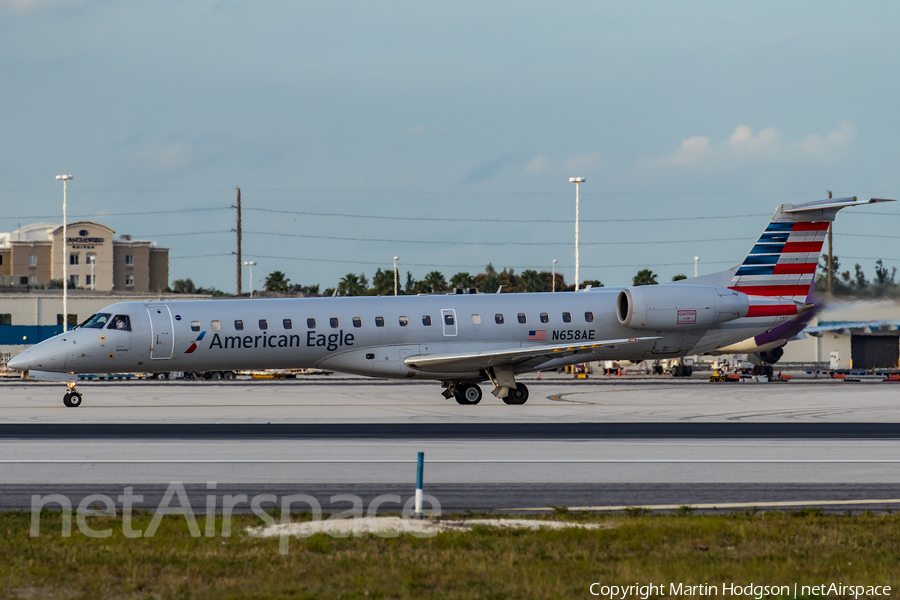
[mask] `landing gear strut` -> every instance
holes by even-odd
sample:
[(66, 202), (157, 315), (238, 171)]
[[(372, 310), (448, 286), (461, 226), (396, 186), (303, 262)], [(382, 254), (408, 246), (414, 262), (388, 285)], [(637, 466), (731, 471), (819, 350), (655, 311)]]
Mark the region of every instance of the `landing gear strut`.
[(64, 406), (74, 408), (80, 406), (82, 402), (82, 395), (77, 390), (74, 382), (69, 382), (67, 385), (68, 390), (63, 399)]

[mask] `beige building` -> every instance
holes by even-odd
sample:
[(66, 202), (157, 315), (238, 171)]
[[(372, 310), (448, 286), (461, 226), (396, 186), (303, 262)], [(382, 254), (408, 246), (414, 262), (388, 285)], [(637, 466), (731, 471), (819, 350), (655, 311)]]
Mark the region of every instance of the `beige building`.
[(102, 224), (89, 221), (79, 221), (67, 225), (67, 241), (63, 243), (63, 226), (50, 223), (39, 223), (26, 226), (9, 233), (0, 233), (0, 286), (17, 286), (40, 287), (63, 278), (63, 261), (66, 261), (70, 287), (99, 291), (120, 291), (153, 292), (164, 290), (168, 284), (168, 248), (157, 247), (154, 241), (132, 240), (130, 236), (122, 235), (116, 240), (114, 230)]

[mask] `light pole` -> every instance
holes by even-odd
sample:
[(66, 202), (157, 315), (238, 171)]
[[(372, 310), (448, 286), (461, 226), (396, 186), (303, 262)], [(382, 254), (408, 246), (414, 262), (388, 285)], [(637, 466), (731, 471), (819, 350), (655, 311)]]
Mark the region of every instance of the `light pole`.
[(250, 288), (250, 298), (253, 299), (253, 285), (252, 266), (258, 265), (256, 261), (243, 261), (243, 264), (249, 266)]
[(569, 181), (576, 184), (576, 199), (575, 222), (575, 291), (577, 291), (579, 287), (579, 250), (578, 246), (579, 238), (579, 184), (587, 180), (583, 177), (571, 177)]
[(557, 263), (557, 259), (553, 259), (552, 264), (552, 292), (555, 292), (555, 267)]
[(87, 257), (90, 263), (91, 269), (91, 291), (94, 291), (95, 287), (94, 267), (96, 260), (96, 255), (90, 255)]
[(62, 246), (63, 260), (63, 332), (67, 332), (67, 322), (68, 318), (67, 307), (67, 294), (68, 286), (67, 265), (68, 261), (67, 250), (67, 222), (66, 187), (67, 181), (73, 179), (73, 175), (57, 175), (55, 179), (63, 181), (63, 233), (62, 231), (63, 242)]
[(398, 255), (393, 257), (394, 263), (394, 295), (397, 296), (398, 294), (398, 277), (397, 262), (399, 259)]
[(695, 255), (694, 260), (694, 264), (695, 262), (694, 269), (694, 278), (698, 277), (698, 263), (700, 259), (700, 257)]

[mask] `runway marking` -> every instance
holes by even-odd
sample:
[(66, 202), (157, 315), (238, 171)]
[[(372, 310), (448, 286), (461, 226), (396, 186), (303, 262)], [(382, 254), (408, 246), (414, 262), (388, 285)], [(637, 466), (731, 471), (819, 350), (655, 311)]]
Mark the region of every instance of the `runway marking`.
[[(569, 511), (623, 511), (628, 509), (639, 508), (651, 510), (676, 510), (684, 506), (689, 506), (695, 509), (759, 508), (787, 507), (798, 506), (832, 506), (855, 505), (884, 504), (900, 504), (900, 499), (867, 499), (865, 500), (792, 501), (764, 502), (724, 503), (685, 504), (681, 505), (646, 505), (614, 506), (580, 507), (567, 507)], [(496, 509), (506, 511), (554, 511), (553, 507), (536, 507), (532, 508), (516, 508)]]
[[(427, 461), (430, 464), (900, 464), (900, 459), (532, 459), (432, 459)], [(412, 464), (416, 463), (416, 459), (237, 459), (1, 459), (0, 464)]]
[(603, 390), (595, 389), (586, 391), (566, 392), (552, 395), (547, 397), (551, 401), (596, 405), (597, 403), (582, 401), (565, 400), (562, 396), (567, 396), (577, 394), (602, 393), (606, 394), (617, 393), (643, 391), (648, 391), (669, 390), (673, 388), (665, 387), (663, 388), (655, 388), (625, 389)]
[(581, 401), (567, 400), (563, 399), (563, 396), (567, 396), (577, 394), (589, 393), (587, 392), (569, 392), (567, 393), (561, 393), (552, 395), (547, 397), (549, 400), (557, 402), (562, 402), (582, 404), (593, 405), (597, 403), (585, 402)]

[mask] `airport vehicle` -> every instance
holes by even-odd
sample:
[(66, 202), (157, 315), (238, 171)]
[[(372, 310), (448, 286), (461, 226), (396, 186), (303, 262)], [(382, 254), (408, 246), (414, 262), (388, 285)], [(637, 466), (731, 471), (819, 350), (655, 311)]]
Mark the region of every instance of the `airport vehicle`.
[(772, 333), (813, 307), (809, 294), (827, 227), (841, 208), (885, 201), (842, 198), (779, 206), (767, 227), (740, 265), (722, 272), (663, 285), (593, 289), (572, 293), (488, 294), (282, 299), (127, 302), (112, 304), (73, 329), (29, 348), (8, 362), (11, 369), (28, 370), (31, 378), (67, 381), (66, 406), (79, 406), (83, 397), (68, 374), (134, 371), (157, 372), (310, 367), (376, 377), (442, 381), (443, 395), (462, 404), (478, 404), (483, 397), (479, 383), (490, 381), (494, 395), (508, 404), (525, 404), (530, 393), (515, 375), (590, 361), (665, 359), (713, 351), (754, 337)]

